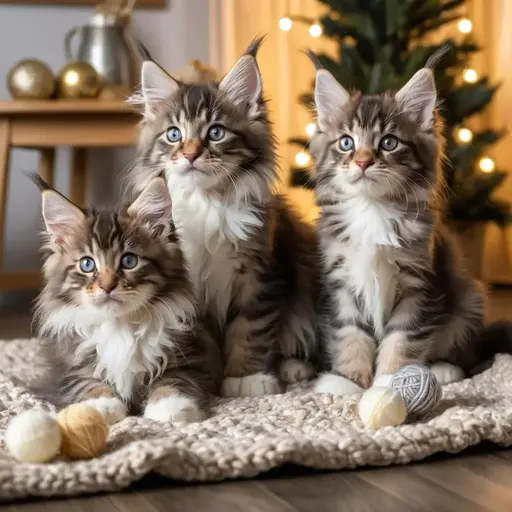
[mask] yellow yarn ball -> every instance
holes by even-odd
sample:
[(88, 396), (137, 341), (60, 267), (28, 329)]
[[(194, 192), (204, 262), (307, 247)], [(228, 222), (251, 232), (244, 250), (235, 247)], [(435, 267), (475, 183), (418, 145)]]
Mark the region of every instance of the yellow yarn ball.
[(58, 414), (57, 419), (61, 432), (62, 436), (61, 452), (71, 458), (76, 459), (87, 459), (92, 458), (100, 454), (104, 447), (109, 433), (109, 428), (101, 413), (94, 408), (85, 404), (79, 404), (69, 405)]
[(405, 422), (407, 415), (407, 411), (405, 403), (401, 395), (394, 388), (375, 386), (368, 389), (363, 395), (359, 403), (359, 414), (361, 419), (365, 426), (373, 430), (376, 430), (385, 426), (396, 426)]

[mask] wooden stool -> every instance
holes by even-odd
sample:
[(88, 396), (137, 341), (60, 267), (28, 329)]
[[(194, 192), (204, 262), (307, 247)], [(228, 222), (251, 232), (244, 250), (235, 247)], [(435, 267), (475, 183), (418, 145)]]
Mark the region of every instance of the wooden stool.
[(5, 220), (10, 152), (11, 148), (23, 148), (39, 150), (41, 155), (39, 173), (49, 184), (53, 186), (54, 176), (55, 148), (59, 146), (72, 146), (71, 186), (70, 199), (78, 205), (84, 205), (87, 189), (87, 148), (128, 146), (133, 144), (136, 138), (136, 126), (139, 119), (132, 107), (120, 101), (80, 100), (48, 100), (46, 101), (12, 101), (0, 102), (0, 291), (30, 289), (38, 287), (40, 282), (40, 272), (21, 272), (7, 273), (3, 271), (3, 263), (5, 228)]

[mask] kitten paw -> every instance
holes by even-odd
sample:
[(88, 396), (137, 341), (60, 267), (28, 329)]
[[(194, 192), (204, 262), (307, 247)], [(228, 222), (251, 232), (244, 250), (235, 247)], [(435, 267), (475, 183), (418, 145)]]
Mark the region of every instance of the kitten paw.
[(147, 403), (144, 413), (144, 417), (155, 421), (164, 422), (196, 422), (204, 420), (206, 416), (205, 412), (201, 410), (193, 399), (183, 395), (177, 395), (159, 399), (154, 402)]
[(434, 374), (441, 385), (449, 384), (450, 383), (459, 381), (464, 380), (465, 376), (464, 371), (459, 367), (446, 362), (439, 362), (431, 365), (430, 369)]
[(350, 395), (362, 392), (365, 390), (347, 378), (337, 375), (329, 373), (324, 373), (319, 377), (314, 386), (314, 391), (317, 393), (327, 393), (335, 395)]
[(89, 399), (84, 401), (83, 403), (92, 407), (102, 414), (108, 424), (112, 425), (121, 421), (127, 416), (127, 410), (125, 405), (119, 398), (113, 397), (99, 397), (101, 398)]
[(281, 361), (279, 369), (279, 374), (281, 381), (287, 384), (293, 384), (297, 382), (310, 379), (314, 374), (314, 367), (310, 362), (292, 358)]
[(274, 394), (279, 394), (282, 392), (280, 384), (278, 380), (274, 375), (262, 373), (256, 373), (241, 378), (231, 377), (225, 378), (222, 384), (221, 396), (226, 397), (247, 397), (260, 396)]
[(378, 387), (390, 387), (390, 385), (394, 375), (392, 374), (382, 374), (375, 377), (372, 384), (373, 387), (377, 386)]

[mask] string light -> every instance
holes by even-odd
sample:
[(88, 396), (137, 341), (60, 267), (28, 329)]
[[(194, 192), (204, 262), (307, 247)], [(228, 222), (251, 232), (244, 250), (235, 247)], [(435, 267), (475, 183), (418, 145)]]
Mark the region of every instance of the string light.
[(458, 23), (458, 30), (462, 33), (467, 34), (471, 32), (473, 26), (472, 21), (466, 18), (462, 18)]
[(292, 20), (288, 17), (284, 17), (279, 20), (279, 26), (280, 30), (287, 32), (291, 30), (293, 24)]
[(316, 24), (312, 24), (309, 28), (309, 34), (313, 37), (318, 37), (322, 35), (322, 28), (319, 24), (315, 23)]
[(491, 158), (487, 157), (484, 157), (480, 159), (479, 164), (480, 170), (485, 173), (491, 173), (494, 171), (495, 167), (495, 163)]
[(312, 137), (314, 134), (316, 130), (316, 126), (315, 123), (308, 123), (305, 128), (305, 132), (308, 136)]
[(466, 128), (459, 128), (457, 132), (457, 137), (459, 141), (463, 143), (470, 143), (473, 137), (472, 131)]
[(303, 167), (307, 166), (310, 161), (310, 157), (307, 152), (302, 151), (297, 153), (295, 157), (295, 161), (298, 166)]
[(463, 76), (465, 82), (470, 83), (474, 83), (478, 80), (478, 76), (477, 72), (473, 69), (470, 68), (465, 70)]

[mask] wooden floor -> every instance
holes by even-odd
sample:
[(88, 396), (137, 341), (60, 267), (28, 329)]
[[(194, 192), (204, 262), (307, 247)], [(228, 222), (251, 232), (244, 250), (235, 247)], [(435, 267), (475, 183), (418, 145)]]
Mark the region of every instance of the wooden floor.
[[(109, 511), (126, 512), (233, 512), (293, 512), (347, 512), (426, 511), (431, 512), (512, 511), (512, 450), (499, 449), (491, 445), (482, 445), (457, 456), (442, 455), (419, 463), (401, 467), (365, 469), (330, 473), (319, 473), (295, 467), (283, 467), (253, 480), (203, 485), (186, 485), (165, 480), (152, 474), (122, 493), (63, 500), (31, 500), (3, 506), (3, 510), (15, 512), (105, 512)], [(1, 311), (0, 339), (29, 335), (27, 312), (10, 311), (8, 315)], [(512, 310), (512, 291), (498, 291), (491, 295), (491, 312), (493, 318), (510, 317)]]

